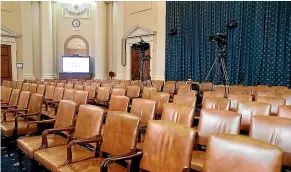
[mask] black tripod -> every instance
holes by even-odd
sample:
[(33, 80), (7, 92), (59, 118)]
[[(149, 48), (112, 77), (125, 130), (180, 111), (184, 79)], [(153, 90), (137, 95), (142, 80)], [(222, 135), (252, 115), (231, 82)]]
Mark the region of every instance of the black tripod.
[(216, 67), (216, 69), (213, 81), (213, 84), (216, 85), (216, 84), (222, 77), (224, 88), (225, 88), (224, 97), (227, 97), (229, 92), (229, 86), (230, 84), (228, 74), (226, 68), (225, 61), (226, 55), (226, 45), (217, 44), (216, 52), (216, 56), (214, 61), (199, 91), (199, 94), (203, 88), (205, 83), (209, 78), (211, 73), (214, 68), (215, 65)]
[(150, 56), (145, 54), (145, 52), (148, 47), (146, 46), (147, 42), (146, 44), (140, 37), (141, 41), (138, 46), (139, 49), (140, 47), (140, 58), (136, 68), (135, 69), (132, 75), (132, 81), (133, 79), (133, 75), (134, 77), (137, 72), (139, 68), (139, 78), (144, 86), (146, 86), (149, 79), (151, 86), (153, 86), (150, 74), (150, 71), (148, 71), (148, 76), (145, 76), (146, 64), (150, 61), (151, 57)]

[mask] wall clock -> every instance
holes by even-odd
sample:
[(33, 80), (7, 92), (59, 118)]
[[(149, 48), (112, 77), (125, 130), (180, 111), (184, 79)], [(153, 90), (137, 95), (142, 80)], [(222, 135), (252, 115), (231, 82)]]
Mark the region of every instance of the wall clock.
[(81, 23), (78, 19), (74, 19), (72, 22), (72, 26), (75, 27), (79, 27)]

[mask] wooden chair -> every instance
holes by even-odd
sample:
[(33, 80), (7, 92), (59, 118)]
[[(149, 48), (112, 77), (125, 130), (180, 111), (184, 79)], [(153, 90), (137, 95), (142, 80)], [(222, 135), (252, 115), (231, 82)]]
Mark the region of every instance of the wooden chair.
[(230, 104), (230, 100), (226, 98), (212, 97), (208, 97), (205, 99), (203, 98), (204, 101), (202, 103), (202, 109), (218, 109), (229, 110)]
[(145, 87), (143, 88), (142, 97), (144, 99), (149, 99), (151, 93), (153, 93), (157, 92), (157, 88), (155, 87)]
[(150, 94), (150, 100), (154, 100), (156, 103), (156, 107), (155, 111), (156, 119), (160, 118), (161, 115), (163, 111), (163, 107), (165, 103), (168, 103), (170, 98), (170, 94), (161, 92), (158, 92)]
[(35, 93), (43, 95), (44, 97), (46, 86), (44, 85), (38, 85), (37, 88), (37, 92)]
[(5, 87), (1, 89), (1, 95), (2, 93), (1, 98), (1, 106), (7, 104), (9, 104), (10, 96), (11, 98), (12, 88), (8, 87)]
[(173, 101), (173, 103), (178, 104), (188, 105), (195, 108), (196, 102), (196, 95), (195, 97), (191, 96), (185, 96), (179, 95), (175, 95)]
[(31, 93), (32, 94), (37, 93), (37, 84), (30, 84), (29, 90)]
[(281, 97), (273, 97), (269, 96), (261, 97), (260, 96), (256, 98), (256, 101), (266, 103), (271, 104), (271, 114), (269, 115), (276, 116), (278, 111), (278, 107), (281, 105), (285, 105), (286, 103), (286, 99)]
[(252, 97), (251, 95), (243, 94), (229, 94), (228, 96), (228, 100), (229, 98), (231, 102), (230, 104), (230, 108), (229, 110), (236, 112), (238, 109), (238, 105), (240, 101), (252, 101)]

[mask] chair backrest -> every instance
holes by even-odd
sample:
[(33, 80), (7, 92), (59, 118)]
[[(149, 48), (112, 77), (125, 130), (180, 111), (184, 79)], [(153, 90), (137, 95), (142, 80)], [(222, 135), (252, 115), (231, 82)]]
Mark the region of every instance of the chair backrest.
[(4, 87), (2, 91), (1, 89), (2, 93), (1, 102), (9, 102), (11, 96), (12, 90), (12, 88), (8, 87)]
[(96, 96), (96, 87), (94, 86), (86, 85), (88, 86), (84, 86), (84, 91), (87, 91), (88, 93), (88, 98), (94, 98), (95, 100)]
[(175, 83), (177, 82), (173, 81), (166, 81), (163, 91), (166, 93), (170, 94), (174, 94), (175, 90)]
[(30, 84), (28, 83), (23, 83), (22, 87), (22, 91), (29, 91), (30, 90), (29, 87), (30, 89)]
[(55, 87), (53, 86), (46, 86), (46, 89), (44, 97), (46, 99), (52, 99), (54, 94)]
[(258, 88), (254, 89), (255, 100), (256, 99), (258, 98), (256, 97), (269, 96), (273, 93), (275, 92), (275, 90), (268, 88), (264, 89), (266, 88), (261, 89), (263, 88)]
[(158, 114), (162, 114), (164, 104), (169, 102), (170, 96), (170, 94), (161, 92), (158, 92), (150, 94), (150, 99), (155, 101), (156, 102), (156, 106), (155, 113)]
[(109, 105), (108, 111), (118, 111), (127, 112), (128, 107), (129, 103), (129, 99), (130, 101), (129, 97), (125, 96), (111, 96), (110, 102)]
[(262, 89), (266, 89), (271, 88), (269, 86), (265, 85), (257, 85), (256, 88)]
[(151, 93), (156, 92), (157, 92), (157, 88), (155, 87), (144, 87), (143, 89), (142, 98), (147, 99), (149, 99)]
[(7, 80), (2, 80), (2, 86), (6, 86)]
[(291, 105), (280, 105), (278, 108), (278, 112), (277, 116), (281, 117), (290, 118), (291, 120)]
[(251, 123), (252, 119), (252, 116), (258, 115), (269, 116), (271, 112), (271, 105), (267, 103), (258, 102), (250, 101), (241, 101), (238, 106), (238, 110), (237, 112), (242, 115), (241, 126), (241, 130), (246, 130), (247, 132), (250, 128)]
[(143, 150), (143, 154), (142, 158), (140, 162), (140, 168), (149, 171), (155, 171), (180, 172), (184, 169), (190, 168), (190, 164), (193, 148), (195, 137), (195, 130), (182, 124), (175, 123), (167, 121), (159, 120), (152, 120), (148, 122), (147, 131), (145, 137), (144, 145)]
[(16, 88), (20, 90), (22, 90), (22, 84), (24, 84), (20, 81), (18, 81), (17, 84)]
[(170, 122), (180, 123), (190, 127), (193, 125), (194, 115), (194, 107), (192, 106), (180, 104), (172, 103), (165, 103), (164, 106), (162, 116), (161, 115), (161, 120), (172, 121)]
[(124, 112), (112, 112), (111, 114), (107, 114), (106, 122), (104, 126), (103, 141), (100, 149), (103, 153), (104, 152), (108, 153), (112, 155), (122, 155), (130, 151), (131, 150), (135, 149), (138, 135), (138, 131), (140, 122), (139, 118), (131, 114)]
[(202, 93), (206, 92), (207, 91), (212, 91), (213, 87), (213, 83), (209, 82), (205, 82), (205, 83), (201, 83), (200, 86), (201, 87), (202, 87), (203, 84), (204, 84), (203, 88), (201, 88), (201, 92)]
[(22, 110), (27, 108), (28, 106), (28, 105), (30, 98), (31, 93), (28, 91), (21, 91), (18, 102), (17, 107), (18, 110)]
[(281, 97), (273, 97), (269, 96), (261, 97), (260, 96), (256, 98), (256, 101), (260, 102), (267, 103), (271, 104), (271, 115), (276, 116), (278, 111), (278, 106), (281, 105), (285, 105), (286, 101), (286, 99)]
[(283, 151), (279, 147), (269, 144), (265, 142), (241, 135), (219, 134), (215, 134), (210, 136), (204, 162), (203, 171), (208, 172), (213, 172), (211, 171), (220, 172), (232, 171), (259, 172), (281, 172), (281, 170)]
[(208, 98), (203, 98), (202, 107), (204, 109), (220, 109), (229, 110), (230, 104), (230, 99), (225, 98), (213, 97), (206, 97)]
[(268, 142), (268, 143), (279, 146), (284, 152), (283, 159), (283, 165), (290, 166), (291, 166), (291, 138), (290, 140), (291, 132), (291, 119), (279, 117), (269, 116), (254, 116), (252, 120), (251, 128), (250, 131), (249, 136), (256, 139)]
[(74, 87), (74, 85), (72, 84), (67, 83), (69, 84), (65, 84), (64, 88), (67, 89), (73, 89)]
[(140, 86), (135, 85), (132, 85), (128, 86), (128, 87), (126, 95), (131, 98), (138, 98), (140, 94)]
[(52, 99), (54, 101), (60, 101), (62, 99), (64, 92), (65, 89), (61, 87), (55, 87), (54, 92)]
[(123, 88), (113, 88), (111, 92), (111, 97), (114, 96), (125, 96), (126, 92), (127, 91)]
[(194, 90), (187, 90), (181, 89), (183, 90), (179, 89), (177, 95), (190, 96), (191, 96), (195, 97), (197, 94), (198, 93)]
[(64, 87), (65, 83), (59, 82), (61, 83), (57, 83), (56, 86), (57, 87)]
[(217, 109), (202, 109), (200, 114), (200, 118), (198, 126), (198, 132), (199, 130), (198, 137), (198, 144), (206, 146), (209, 136), (213, 133), (220, 133), (235, 134), (239, 134), (240, 132), (240, 127), (241, 115), (238, 113), (230, 111)]
[(62, 128), (72, 126), (74, 125), (74, 117), (76, 112), (76, 108), (77, 104), (74, 102), (70, 100), (61, 100), (58, 107), (57, 112), (56, 118), (55, 116), (56, 121), (54, 125), (54, 128)]
[(126, 85), (123, 83), (119, 83), (121, 84), (115, 84), (114, 83), (113, 88), (121, 88), (126, 89)]
[(37, 92), (37, 84), (30, 84), (30, 86), (29, 90), (32, 94)]
[(17, 105), (19, 97), (21, 91), (17, 89), (13, 89), (10, 97), (9, 104), (10, 105)]
[(97, 101), (109, 101), (110, 97), (111, 89), (111, 87), (100, 87), (98, 88)]
[(205, 91), (203, 94), (203, 99), (210, 97), (214, 97), (223, 98), (224, 96), (224, 92), (209, 91)]
[(21, 91), (17, 89), (13, 89), (11, 95), (9, 102), (9, 105), (17, 105), (18, 103), (19, 96)]
[(27, 113), (29, 114), (34, 113), (38, 113), (40, 114), (36, 116), (32, 116), (28, 117), (31, 118), (35, 120), (40, 120), (41, 111), (42, 105), (43, 96), (40, 94), (34, 93), (33, 95), (32, 93), (29, 101)]
[(6, 81), (6, 85), (4, 86), (8, 87), (11, 87), (11, 81)]
[(229, 111), (230, 110), (233, 111), (237, 111), (238, 109), (238, 105), (240, 101), (252, 101), (252, 96), (247, 94), (229, 94), (228, 96), (228, 100), (229, 98), (231, 102), (230, 107)]
[(237, 86), (233, 86), (231, 87), (230, 88), (230, 93), (233, 94), (241, 94), (252, 95), (252, 88), (250, 87)]
[(100, 87), (100, 83), (94, 82), (93, 83), (92, 81), (91, 86)]
[(79, 107), (78, 118), (76, 122), (74, 134), (73, 138), (76, 139), (83, 139), (88, 138), (102, 134), (101, 133), (101, 129), (104, 117), (104, 110), (101, 108), (97, 106), (91, 105), (82, 105)]
[(102, 82), (101, 85), (101, 87), (107, 87), (112, 88), (113, 86), (113, 84), (111, 83), (106, 83)]
[(66, 100), (73, 100), (74, 99), (75, 91), (74, 89), (65, 89), (64, 92), (63, 98), (61, 99)]
[(164, 81), (160, 80), (154, 80), (152, 81), (153, 87), (157, 88), (158, 93), (159, 92), (162, 91), (162, 86), (163, 88)]
[(143, 125), (147, 125), (147, 124), (149, 120), (153, 120), (154, 118), (156, 103), (155, 101), (147, 99), (138, 98), (134, 98), (132, 101), (131, 110), (130, 108), (130, 113), (135, 115), (139, 117), (141, 121), (139, 122)]
[(286, 103), (284, 104), (289, 105), (291, 105), (291, 92), (287, 93), (283, 93), (285, 92), (281, 93), (274, 93), (270, 94), (270, 96), (279, 97), (285, 98), (286, 99)]
[(270, 88), (275, 90), (275, 93), (277, 91), (281, 91), (286, 90), (289, 88), (286, 86), (270, 86), (272, 87)]
[(188, 105), (194, 107), (195, 107), (196, 103), (196, 95), (195, 97), (193, 96), (175, 95), (173, 101), (173, 103), (180, 104)]
[(16, 89), (17, 87), (17, 82), (15, 81), (11, 81), (11, 86), (9, 86), (13, 89)]
[(76, 103), (78, 107), (83, 104), (87, 104), (88, 96), (88, 92), (86, 91), (76, 90), (75, 92), (73, 101), (76, 102)]
[(86, 86), (90, 86), (90, 82), (83, 82), (83, 84), (81, 85)]
[(43, 95), (44, 95), (46, 87), (45, 85), (38, 85), (37, 88), (37, 92), (36, 93)]
[(134, 80), (130, 82), (130, 86), (131, 85), (139, 86), (140, 85), (140, 81), (138, 80)]
[[(176, 89), (179, 91), (180, 90), (190, 90), (190, 86), (192, 85), (188, 84), (187, 84), (184, 82), (183, 84), (179, 84), (179, 86), (176, 84)], [(178, 86), (178, 89), (177, 87)]]
[(77, 90), (83, 90), (84, 88), (84, 86), (82, 85), (74, 85), (74, 89)]

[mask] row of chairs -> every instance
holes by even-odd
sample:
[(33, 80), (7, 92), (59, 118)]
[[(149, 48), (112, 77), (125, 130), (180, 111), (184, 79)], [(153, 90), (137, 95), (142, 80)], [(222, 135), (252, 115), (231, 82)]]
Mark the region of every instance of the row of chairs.
[[(134, 161), (127, 164), (127, 168), (132, 169), (138, 164), (140, 168), (149, 171), (181, 171), (185, 168), (198, 169), (195, 167), (197, 156), (202, 165), (202, 169), (206, 170), (211, 167), (210, 163), (214, 169), (216, 157), (214, 158), (217, 153), (229, 157), (235, 157), (235, 159), (229, 158), (227, 162), (221, 161), (215, 170), (231, 170), (238, 167), (233, 166), (240, 157), (240, 164), (245, 164), (240, 169), (259, 171), (263, 170), (280, 171), (282, 164), (290, 167), (289, 157), (290, 140), (284, 136), (290, 135), (290, 131), (291, 120), (286, 118), (277, 117), (255, 116), (253, 118), (252, 128), (249, 137), (229, 135), (222, 134), (211, 136), (211, 134), (216, 133), (239, 134), (241, 114), (234, 112), (224, 110), (206, 109), (202, 110), (196, 137), (195, 131), (186, 125), (170, 122), (165, 119), (158, 121), (151, 120), (147, 122), (145, 139), (141, 147), (136, 142), (139, 136), (138, 131), (142, 126), (141, 119), (134, 114), (129, 114), (125, 112), (112, 112), (107, 114), (105, 125), (103, 127), (103, 134), (101, 135), (102, 120), (105, 118), (103, 109), (96, 106), (88, 105), (81, 105), (75, 127), (72, 121), (75, 113), (74, 109), (67, 106), (77, 106), (73, 102), (62, 100), (58, 110), (58, 114), (55, 120), (55, 128), (46, 130), (41, 136), (28, 136), (17, 141), (19, 149), (23, 151), (30, 157), (43, 165), (51, 171), (83, 171), (97, 169), (118, 171), (126, 169), (118, 164), (111, 164), (123, 160), (127, 160), (135, 157), (141, 159), (139, 164)], [(101, 143), (99, 155), (79, 145), (83, 143)], [(70, 143), (66, 145), (66, 139), (61, 138), (51, 133), (58, 132), (62, 132), (69, 131), (73, 132)], [(169, 119), (180, 119), (185, 109), (181, 109), (175, 113), (170, 113), (174, 110), (164, 111), (163, 115), (175, 114)], [(198, 146), (202, 145), (207, 146), (206, 154), (193, 149), (193, 143)], [(274, 134), (273, 129), (280, 129), (276, 134), (276, 140), (268, 140), (270, 135)], [(225, 143), (237, 145), (236, 149), (232, 149), (228, 146), (223, 146)], [(249, 149), (255, 150), (246, 155), (241, 151)], [(219, 147), (224, 149), (215, 150), (215, 143), (220, 143)], [(186, 116), (193, 115), (193, 107), (185, 106), (192, 109), (192, 113), (183, 114)], [(239, 154), (229, 154), (229, 149)], [(259, 155), (265, 154), (269, 156), (266, 159)], [(253, 158), (254, 161), (249, 162), (247, 158)], [(63, 104), (67, 104), (65, 113)], [(58, 138), (64, 141), (53, 141)], [(68, 121), (66, 124), (58, 121)], [(47, 121), (41, 121), (38, 123), (44, 123)], [(265, 142), (277, 145), (273, 146)], [(171, 103), (164, 106), (171, 105), (175, 105)], [(34, 144), (37, 140), (39, 144)], [(117, 159), (111, 157), (118, 156)], [(254, 167), (249, 165), (257, 165)], [(142, 158), (139, 156), (143, 154)]]

